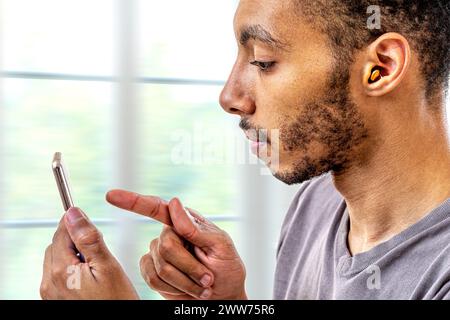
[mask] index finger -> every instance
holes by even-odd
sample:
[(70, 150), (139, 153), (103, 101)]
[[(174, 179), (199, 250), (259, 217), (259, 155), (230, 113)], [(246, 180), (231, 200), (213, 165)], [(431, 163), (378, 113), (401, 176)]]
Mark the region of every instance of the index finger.
[(111, 204), (119, 208), (137, 213), (159, 221), (169, 226), (173, 225), (171, 220), (167, 202), (158, 197), (150, 196), (146, 196), (133, 192), (122, 190), (111, 190), (106, 195), (106, 200)]

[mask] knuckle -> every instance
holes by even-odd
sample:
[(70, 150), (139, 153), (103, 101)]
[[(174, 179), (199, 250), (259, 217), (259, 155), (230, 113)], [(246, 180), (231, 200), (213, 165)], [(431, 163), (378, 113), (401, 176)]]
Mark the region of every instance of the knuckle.
[(196, 237), (198, 232), (198, 229), (195, 227), (192, 228), (182, 233), (181, 236), (185, 239), (189, 241), (190, 241)]
[(160, 242), (158, 248), (159, 253), (162, 257), (166, 257), (170, 256), (174, 249), (175, 245), (174, 241), (170, 239), (165, 239), (165, 240)]
[(54, 266), (52, 269), (51, 273), (52, 277), (55, 281), (61, 280), (65, 275), (66, 273), (66, 269), (62, 266)]
[(164, 225), (160, 235), (161, 238), (164, 238), (172, 235), (173, 234), (174, 234), (173, 228), (169, 226), (165, 225)]
[(149, 212), (149, 216), (151, 217), (155, 217), (158, 213), (160, 210), (162, 203), (162, 199), (158, 198), (154, 199), (157, 201), (157, 205), (153, 207), (151, 211)]
[(155, 290), (158, 290), (160, 284), (160, 280), (157, 274), (155, 273), (153, 273), (147, 276), (147, 282), (150, 287)]
[(232, 241), (231, 238), (227, 232), (221, 229), (218, 229), (217, 232), (219, 237), (220, 237), (225, 241), (230, 242), (228, 241)]
[(139, 264), (142, 270), (142, 267), (146, 265), (148, 261), (148, 255), (146, 254), (147, 255), (143, 255), (140, 259)]
[(79, 236), (78, 241), (81, 245), (88, 246), (90, 246), (95, 245), (99, 243), (103, 240), (103, 236), (101, 232), (97, 229), (93, 228), (91, 229)]
[(159, 238), (155, 238), (157, 239), (153, 239), (150, 243), (149, 246), (149, 250), (152, 251), (156, 250), (154, 249), (158, 247), (159, 242)]
[(156, 290), (160, 282), (160, 280), (158, 274), (157, 274), (155, 269), (154, 264), (152, 257), (149, 254), (143, 255), (140, 260), (140, 267), (141, 273), (145, 281), (152, 289)]
[(139, 265), (142, 273), (146, 271), (148, 266), (151, 262), (150, 258), (148, 254), (144, 255), (140, 258)]
[(225, 246), (234, 246), (232, 238), (229, 235), (229, 234), (224, 231), (221, 230), (218, 235), (218, 240)]
[(168, 263), (164, 262), (162, 262), (159, 267), (157, 271), (160, 278), (166, 279), (170, 277), (172, 273), (172, 268)]

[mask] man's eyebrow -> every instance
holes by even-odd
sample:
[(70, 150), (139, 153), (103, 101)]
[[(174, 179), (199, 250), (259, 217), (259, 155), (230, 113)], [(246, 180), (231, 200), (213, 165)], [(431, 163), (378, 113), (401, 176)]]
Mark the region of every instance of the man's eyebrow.
[(260, 25), (249, 25), (242, 28), (240, 32), (239, 41), (242, 46), (245, 46), (249, 40), (254, 40), (259, 41), (268, 45), (275, 48), (282, 49), (286, 49), (286, 44), (281, 41), (276, 39), (272, 36), (270, 32), (265, 29)]

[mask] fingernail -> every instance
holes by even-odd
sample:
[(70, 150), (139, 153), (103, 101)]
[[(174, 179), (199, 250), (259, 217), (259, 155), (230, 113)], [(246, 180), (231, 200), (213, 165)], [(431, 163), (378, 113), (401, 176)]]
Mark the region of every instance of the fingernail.
[(83, 215), (80, 209), (72, 207), (71, 209), (70, 207), (66, 214), (67, 219), (69, 223), (69, 224), (73, 225), (77, 223), (79, 220), (83, 219)]
[(211, 294), (211, 290), (209, 289), (205, 289), (200, 296), (201, 299), (205, 299), (209, 298)]
[(211, 276), (207, 274), (203, 276), (200, 281), (201, 284), (206, 287), (209, 286), (209, 285), (211, 281)]

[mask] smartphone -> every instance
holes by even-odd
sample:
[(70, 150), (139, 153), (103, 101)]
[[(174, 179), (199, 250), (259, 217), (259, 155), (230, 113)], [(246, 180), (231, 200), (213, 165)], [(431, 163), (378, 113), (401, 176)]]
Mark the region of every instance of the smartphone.
[[(65, 211), (74, 206), (70, 189), (68, 178), (67, 170), (64, 165), (62, 159), (62, 155), (60, 152), (56, 152), (54, 156), (52, 164), (52, 168), (60, 195), (62, 201), (63, 207)], [(77, 251), (76, 255), (81, 260), (79, 261), (84, 262), (85, 260), (82, 254)]]
[(64, 210), (66, 211), (70, 208), (74, 206), (70, 189), (66, 168), (64, 166), (62, 159), (62, 155), (60, 152), (56, 152), (53, 159), (52, 166), (53, 171), (62, 202)]

